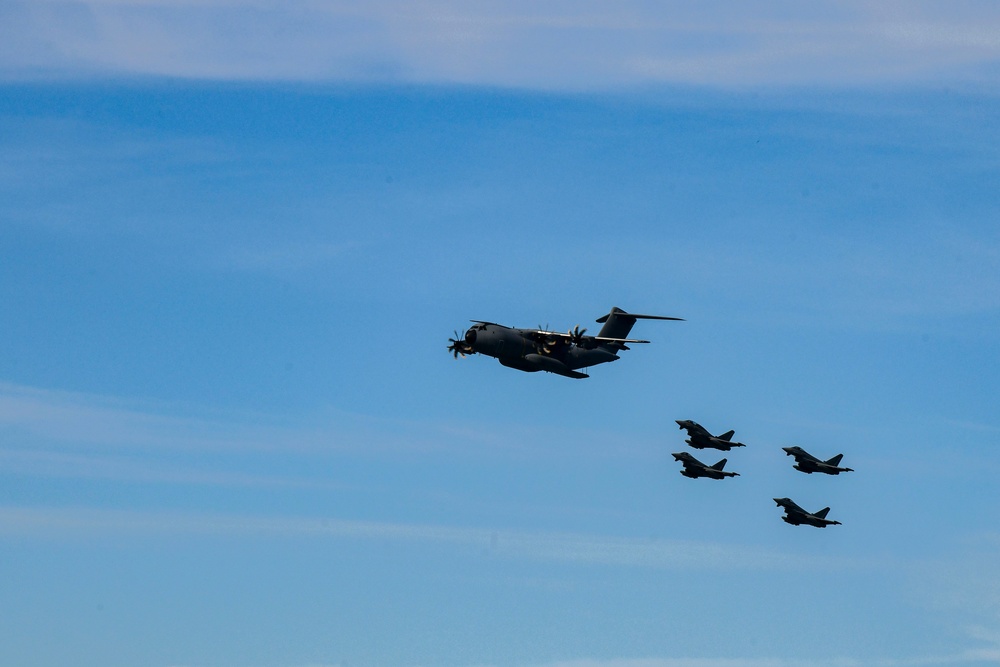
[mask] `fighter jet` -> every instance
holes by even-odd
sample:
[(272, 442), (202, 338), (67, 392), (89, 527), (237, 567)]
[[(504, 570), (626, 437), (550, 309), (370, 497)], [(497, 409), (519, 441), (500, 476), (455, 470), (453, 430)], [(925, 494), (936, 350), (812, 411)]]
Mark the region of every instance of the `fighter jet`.
[(830, 509), (829, 507), (824, 508), (814, 513), (809, 513), (788, 498), (773, 498), (777, 505), (784, 508), (785, 514), (782, 518), (783, 521), (792, 525), (800, 525), (805, 524), (821, 528), (831, 525), (843, 525), (838, 521), (827, 520), (826, 517)]
[(730, 441), (736, 431), (731, 430), (718, 436), (714, 436), (698, 423), (690, 420), (675, 420), (680, 429), (687, 430), (689, 438), (685, 442), (692, 447), (696, 449), (714, 448), (724, 451), (728, 451), (733, 447), (745, 447), (742, 443)]
[(842, 472), (853, 472), (853, 469), (844, 467), (838, 467), (843, 455), (839, 454), (826, 461), (818, 459), (807, 452), (800, 447), (796, 446), (782, 448), (786, 453), (786, 455), (793, 456), (796, 462), (793, 466), (796, 469), (805, 473), (810, 474), (817, 472), (833, 475), (837, 475)]
[(600, 364), (618, 360), (620, 351), (629, 349), (628, 344), (643, 344), (651, 341), (626, 338), (638, 319), (682, 321), (682, 318), (634, 314), (615, 307), (607, 314), (595, 321), (604, 325), (597, 336), (588, 336), (579, 325), (565, 333), (537, 329), (515, 328), (490, 322), (473, 320), (474, 324), (463, 336), (449, 339), (448, 349), (456, 358), (476, 353), (497, 358), (502, 365), (526, 372), (544, 371), (576, 379), (590, 377), (579, 370)]
[(723, 470), (727, 462), (725, 458), (710, 467), (685, 452), (678, 453), (671, 453), (675, 460), (683, 463), (683, 469), (678, 472), (685, 476), (691, 478), (707, 477), (720, 480), (729, 477), (739, 476), (739, 473), (733, 472), (724, 472)]

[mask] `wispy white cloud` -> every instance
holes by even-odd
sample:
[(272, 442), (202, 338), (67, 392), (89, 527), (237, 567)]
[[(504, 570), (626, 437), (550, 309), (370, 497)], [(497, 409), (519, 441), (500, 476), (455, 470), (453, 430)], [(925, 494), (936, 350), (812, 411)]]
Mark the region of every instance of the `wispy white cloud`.
[[(963, 637), (965, 641), (974, 644), (953, 659), (954, 664), (1000, 664), (1000, 558), (1000, 534), (988, 532), (965, 540), (960, 550), (932, 558), (915, 561), (905, 568), (908, 576), (904, 590), (914, 603), (940, 614), (944, 623), (951, 626), (952, 632)], [(929, 662), (913, 664), (951, 664)]]
[[(152, 479), (187, 481), (222, 479), (229, 484), (286, 484), (276, 478), (214, 472), (205, 474), (156, 463), (155, 471), (141, 458), (142, 454), (177, 452), (236, 454), (254, 452), (264, 455), (309, 456), (343, 453), (374, 455), (405, 452), (466, 452), (472, 442), (478, 454), (516, 459), (565, 455), (558, 447), (547, 454), (529, 443), (557, 440), (555, 431), (514, 425), (480, 424), (475, 427), (458, 421), (414, 421), (364, 415), (332, 410), (298, 417), (297, 425), (288, 425), (286, 416), (255, 413), (214, 411), (193, 406), (48, 389), (0, 382), (0, 425), (9, 436), (0, 448), (0, 458), (8, 462), (8, 472), (118, 478), (130, 471), (135, 481)], [(645, 456), (643, 449), (630, 444), (607, 444), (607, 434), (588, 432), (572, 433), (574, 455), (613, 458)]]
[(989, 68), (1000, 58), (1000, 12), (990, 3), (889, 2), (794, 3), (780, 0), (743, 5), (719, 1), (693, 4), (678, 2), (454, 2), (450, 0), (347, 2), (248, 0), (185, 1), (181, 0), (54, 0), (8, 3), (6, 28), (0, 28), (0, 67), (8, 77), (30, 77), (42, 72), (147, 74), (199, 78), (433, 82), (548, 88), (585, 88), (657, 83), (729, 85), (898, 82), (990, 80)]
[(980, 639), (993, 642), (1000, 648), (1000, 557), (1000, 534), (990, 533), (967, 541), (964, 551), (956, 555), (924, 561), (914, 564), (910, 571), (911, 581), (910, 592), (920, 604), (961, 615), (972, 613), (990, 617), (997, 625), (991, 630), (985, 630), (983, 625), (970, 626), (970, 633)]
[(275, 444), (259, 432), (268, 430), (266, 426), (258, 423), (259, 429), (241, 428), (231, 421), (172, 415), (169, 406), (134, 401), (128, 402), (110, 397), (43, 389), (0, 382), (0, 424), (12, 430), (45, 441), (70, 442), (80, 445), (98, 445), (104, 447), (157, 447), (211, 449), (241, 448), (271, 448)]
[(812, 659), (764, 658), (654, 658), (580, 659), (536, 664), (531, 667), (863, 667), (907, 667), (959, 665), (974, 663), (993, 663), (1000, 660), (994, 653), (970, 650), (950, 655), (929, 656), (906, 658), (859, 659), (844, 657), (836, 657)]
[(110, 480), (138, 483), (154, 483), (240, 487), (291, 487), (302, 488), (333, 487), (337, 485), (304, 479), (242, 472), (237, 470), (205, 470), (190, 466), (167, 463), (161, 460), (146, 460), (117, 456), (105, 456), (92, 453), (77, 454), (53, 451), (0, 448), (0, 465), (5, 473), (39, 477)]
[[(999, 657), (971, 650), (953, 655), (890, 659), (860, 659), (841, 657), (810, 659), (798, 659), (755, 657), (727, 658), (612, 658), (605, 659), (585, 658), (526, 664), (522, 667), (870, 667), (928, 667), (954, 665), (964, 665), (972, 663), (991, 664), (1000, 661)], [(310, 664), (295, 667), (336, 667), (333, 665), (316, 665)], [(479, 663), (469, 667), (495, 667), (488, 663)]]
[[(434, 438), (450, 432), (450, 425), (419, 425), (335, 410), (301, 417), (296, 425), (289, 425), (283, 415), (254, 412), (216, 411), (185, 403), (174, 404), (144, 399), (127, 399), (81, 392), (62, 391), (0, 382), (0, 426), (17, 436), (16, 441), (75, 451), (107, 451), (174, 450), (236, 452), (248, 451), (293, 453), (345, 451), (418, 451), (441, 446)], [(419, 432), (429, 429), (435, 432), (425, 435)]]
[(836, 569), (869, 567), (873, 564), (848, 559), (785, 553), (772, 549), (749, 545), (676, 540), (660, 540), (565, 532), (532, 532), (484, 528), (351, 520), (313, 517), (172, 513), (79, 508), (0, 507), (0, 535), (60, 539), (109, 535), (140, 536), (163, 535), (192, 535), (259, 538), (297, 537), (418, 542), (456, 547), (471, 553), (525, 560), (641, 568), (691, 570), (785, 570)]
[(0, 382), (0, 430), (5, 436), (0, 445), (0, 469), (7, 475), (47, 478), (227, 487), (345, 489), (345, 484), (315, 478), (301, 472), (278, 474), (273, 466), (261, 469), (259, 460), (287, 462), (298, 457), (314, 457), (354, 447), (350, 428), (294, 428), (277, 424), (265, 415), (217, 414), (184, 406), (137, 400), (128, 401), (97, 395), (35, 388)]
[(5, 436), (0, 446), (0, 466), (5, 474), (31, 477), (202, 486), (344, 490), (369, 486), (344, 480), (336, 481), (312, 475), (316, 461), (347, 452), (386, 453), (426, 446), (423, 438), (404, 439), (376, 421), (357, 415), (341, 414), (310, 426), (288, 426), (272, 415), (244, 413), (217, 413), (187, 405), (175, 405), (147, 400), (127, 400), (91, 394), (44, 389), (0, 382), (0, 430)]

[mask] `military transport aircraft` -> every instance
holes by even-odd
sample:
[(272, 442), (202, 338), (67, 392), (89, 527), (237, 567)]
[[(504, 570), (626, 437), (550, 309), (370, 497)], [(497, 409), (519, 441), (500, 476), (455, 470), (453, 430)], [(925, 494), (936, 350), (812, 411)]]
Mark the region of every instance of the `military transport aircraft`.
[(692, 447), (698, 449), (712, 448), (721, 450), (728, 451), (733, 447), (744, 447), (744, 443), (734, 442), (730, 441), (736, 431), (731, 430), (718, 436), (714, 436), (698, 423), (690, 420), (675, 420), (680, 429), (687, 430), (689, 438), (685, 442)]
[(825, 518), (830, 510), (829, 506), (814, 513), (809, 513), (788, 498), (773, 498), (777, 505), (784, 508), (785, 514), (782, 518), (783, 521), (792, 525), (800, 525), (805, 524), (817, 527), (823, 528), (829, 525), (843, 525), (838, 521), (829, 520)]
[(853, 469), (844, 467), (838, 467), (843, 455), (839, 454), (826, 461), (823, 461), (813, 456), (798, 446), (782, 447), (787, 455), (795, 457), (796, 463), (792, 466), (798, 470), (810, 474), (814, 472), (818, 472), (833, 475), (837, 475), (842, 472), (853, 472)]
[(671, 453), (675, 460), (683, 463), (683, 468), (679, 473), (687, 477), (692, 478), (707, 477), (720, 480), (729, 477), (739, 476), (739, 473), (733, 472), (724, 472), (723, 470), (727, 462), (725, 458), (710, 467), (686, 452), (680, 452), (678, 453)]
[(528, 372), (544, 371), (576, 379), (590, 377), (578, 369), (618, 360), (620, 351), (629, 349), (628, 344), (647, 343), (651, 341), (626, 338), (638, 319), (682, 321), (683, 318), (633, 314), (613, 306), (610, 313), (596, 320), (604, 325), (597, 336), (589, 336), (578, 326), (565, 333), (536, 329), (514, 328), (490, 322), (473, 320), (474, 325), (461, 337), (450, 338), (448, 349), (456, 357), (477, 353), (497, 358), (502, 365)]

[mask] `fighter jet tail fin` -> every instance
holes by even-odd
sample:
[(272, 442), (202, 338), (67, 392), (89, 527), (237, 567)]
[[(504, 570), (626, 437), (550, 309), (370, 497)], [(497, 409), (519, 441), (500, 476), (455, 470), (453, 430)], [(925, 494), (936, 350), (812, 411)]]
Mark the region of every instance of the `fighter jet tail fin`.
[(815, 514), (818, 518), (825, 519), (827, 515), (830, 510), (830, 507), (826, 507), (821, 510), (817, 511)]
[(727, 458), (724, 458), (712, 466), (711, 467), (716, 470), (720, 471), (724, 470), (724, 468), (727, 462)]
[(839, 454), (826, 461), (827, 464), (834, 466), (838, 466), (843, 458), (843, 454)]
[(719, 439), (729, 442), (734, 435), (735, 433), (734, 429), (729, 431), (719, 436), (718, 435)]

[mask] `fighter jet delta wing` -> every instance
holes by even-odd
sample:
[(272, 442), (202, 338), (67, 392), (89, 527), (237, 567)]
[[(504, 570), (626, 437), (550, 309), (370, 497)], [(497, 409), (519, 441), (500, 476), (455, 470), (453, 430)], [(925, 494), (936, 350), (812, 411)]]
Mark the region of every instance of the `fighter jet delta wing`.
[(824, 528), (829, 525), (843, 525), (838, 521), (829, 520), (825, 518), (830, 510), (829, 506), (814, 513), (810, 513), (805, 510), (788, 498), (773, 498), (777, 506), (782, 507), (786, 513), (782, 518), (782, 520), (792, 525), (810, 525), (815, 527)]
[(843, 472), (853, 472), (853, 469), (845, 467), (838, 467), (843, 455), (839, 454), (825, 461), (819, 459), (813, 456), (800, 447), (796, 446), (782, 448), (788, 456), (793, 456), (795, 460), (794, 468), (802, 472), (809, 474), (816, 472), (832, 475), (837, 475)]
[(731, 441), (736, 431), (731, 430), (718, 436), (714, 436), (701, 425), (691, 420), (675, 420), (680, 429), (687, 431), (689, 437), (685, 442), (693, 448), (698, 449), (712, 448), (724, 451), (728, 451), (734, 447), (745, 447), (743, 443)]
[(683, 468), (679, 471), (681, 475), (691, 478), (707, 477), (713, 479), (723, 479), (726, 477), (732, 477), (739, 476), (739, 473), (733, 472), (725, 472), (724, 468), (727, 462), (725, 458), (710, 467), (686, 452), (671, 453), (675, 460), (682, 462)]

